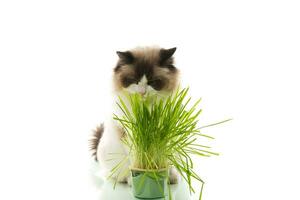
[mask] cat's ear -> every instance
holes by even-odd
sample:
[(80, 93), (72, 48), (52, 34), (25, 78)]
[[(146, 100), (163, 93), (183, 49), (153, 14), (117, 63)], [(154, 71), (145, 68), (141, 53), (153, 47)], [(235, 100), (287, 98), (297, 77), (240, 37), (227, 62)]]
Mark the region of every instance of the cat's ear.
[(171, 58), (175, 52), (176, 51), (176, 47), (168, 49), (161, 49), (160, 52), (160, 62), (161, 64), (165, 62)]
[(134, 58), (131, 52), (130, 51), (120, 52), (122, 51), (118, 51), (116, 52), (120, 60), (127, 64), (129, 64), (133, 62)]

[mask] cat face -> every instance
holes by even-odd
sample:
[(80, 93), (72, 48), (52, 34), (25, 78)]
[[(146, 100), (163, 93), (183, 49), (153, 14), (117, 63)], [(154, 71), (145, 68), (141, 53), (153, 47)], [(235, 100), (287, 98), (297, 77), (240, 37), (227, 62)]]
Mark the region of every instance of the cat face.
[(171, 92), (177, 87), (178, 83), (178, 71), (173, 62), (173, 55), (177, 48), (166, 49), (145, 47), (146, 48), (139, 48), (128, 51), (122, 52), (117, 52), (119, 59), (117, 65), (114, 69), (114, 82), (115, 88), (119, 91), (126, 91), (130, 93), (139, 93), (142, 95), (162, 93)]

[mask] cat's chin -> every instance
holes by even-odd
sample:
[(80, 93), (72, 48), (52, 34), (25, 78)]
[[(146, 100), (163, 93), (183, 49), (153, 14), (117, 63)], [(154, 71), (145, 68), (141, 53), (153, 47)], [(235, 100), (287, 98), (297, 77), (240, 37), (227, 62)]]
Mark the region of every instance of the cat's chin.
[(122, 94), (127, 95), (138, 94), (142, 96), (144, 98), (149, 97), (162, 96), (163, 94), (160, 95), (159, 92), (155, 91), (150, 91), (144, 94), (139, 93), (141, 92), (136, 91), (132, 91), (125, 89), (122, 91)]

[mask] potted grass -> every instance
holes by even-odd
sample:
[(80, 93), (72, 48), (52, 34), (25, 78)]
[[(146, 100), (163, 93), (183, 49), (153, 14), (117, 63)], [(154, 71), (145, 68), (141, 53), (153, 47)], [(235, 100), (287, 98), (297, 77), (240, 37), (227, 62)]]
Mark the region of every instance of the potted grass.
[[(146, 199), (165, 198), (169, 195), (171, 198), (170, 189), (167, 183), (169, 176), (169, 171), (170, 167), (175, 167), (182, 177), (187, 183), (191, 192), (195, 192), (191, 180), (195, 179), (202, 182), (200, 196), (201, 197), (204, 181), (194, 172), (193, 165), (192, 155), (203, 156), (207, 157), (219, 154), (209, 151), (210, 147), (202, 145), (197, 142), (197, 137), (211, 137), (200, 133), (201, 128), (197, 126), (198, 120), (201, 110), (197, 108), (200, 100), (190, 106), (191, 98), (188, 97), (188, 89), (177, 90), (175, 93), (164, 99), (159, 99), (156, 97), (143, 97), (138, 94), (127, 96), (126, 103), (124, 99), (119, 98), (118, 105), (122, 112), (122, 116), (115, 115), (114, 119), (118, 121), (125, 130), (127, 136), (123, 138), (124, 144), (128, 147), (129, 151), (128, 158), (131, 162), (131, 170), (133, 194), (137, 198)], [(221, 122), (205, 126), (212, 126), (229, 120), (226, 120)], [(120, 162), (115, 169), (122, 167)]]

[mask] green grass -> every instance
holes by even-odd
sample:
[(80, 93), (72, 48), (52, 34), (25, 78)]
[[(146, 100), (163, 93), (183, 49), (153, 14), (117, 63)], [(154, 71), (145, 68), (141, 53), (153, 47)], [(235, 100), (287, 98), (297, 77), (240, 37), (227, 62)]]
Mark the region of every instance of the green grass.
[[(205, 145), (200, 145), (197, 140), (200, 137), (213, 138), (200, 133), (201, 128), (197, 126), (198, 122), (198, 118), (202, 110), (197, 108), (201, 99), (191, 105), (191, 99), (188, 95), (188, 89), (178, 90), (168, 97), (164, 99), (159, 99), (155, 97), (150, 97), (144, 98), (138, 94), (134, 94), (127, 97), (130, 105), (127, 107), (124, 100), (120, 98), (118, 105), (123, 112), (123, 116), (114, 115), (114, 119), (118, 121), (125, 130), (127, 136), (123, 138), (123, 142), (129, 147), (130, 151), (129, 155), (132, 162), (132, 168), (136, 168), (150, 170), (156, 170), (170, 167), (172, 165), (177, 169), (189, 186), (190, 190), (194, 192), (191, 181), (193, 178), (203, 183), (201, 179), (195, 172), (193, 168), (194, 164), (191, 155), (195, 155), (205, 157), (209, 157), (218, 154), (209, 150), (211, 148)], [(229, 120), (225, 120), (214, 124), (203, 126), (203, 128), (219, 124)]]

